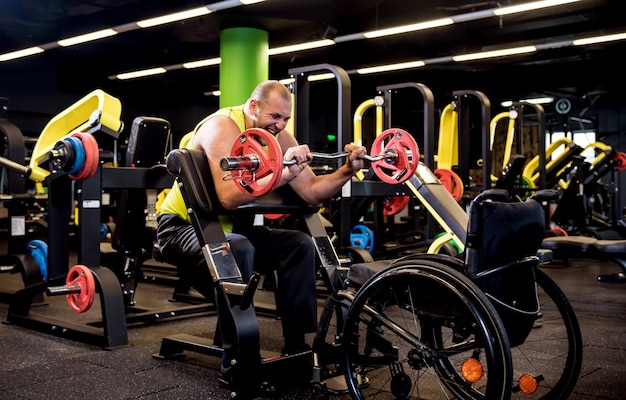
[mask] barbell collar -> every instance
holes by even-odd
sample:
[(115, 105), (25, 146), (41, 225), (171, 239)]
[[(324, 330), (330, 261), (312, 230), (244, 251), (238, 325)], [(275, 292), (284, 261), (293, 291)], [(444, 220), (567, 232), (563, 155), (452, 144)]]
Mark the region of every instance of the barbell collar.
[(51, 164), (51, 168), (53, 173), (61, 171), (66, 172), (71, 169), (75, 156), (75, 151), (70, 143), (63, 140), (56, 142), (53, 148), (50, 152)]

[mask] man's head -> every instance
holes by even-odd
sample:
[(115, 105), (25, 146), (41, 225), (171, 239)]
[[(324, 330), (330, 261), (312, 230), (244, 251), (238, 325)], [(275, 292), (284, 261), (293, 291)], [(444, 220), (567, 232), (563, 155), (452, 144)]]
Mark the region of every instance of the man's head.
[(254, 127), (264, 129), (275, 135), (284, 129), (291, 116), (292, 101), (290, 92), (284, 85), (277, 81), (269, 80), (261, 83), (255, 88), (246, 104), (245, 109), (246, 114), (254, 121)]

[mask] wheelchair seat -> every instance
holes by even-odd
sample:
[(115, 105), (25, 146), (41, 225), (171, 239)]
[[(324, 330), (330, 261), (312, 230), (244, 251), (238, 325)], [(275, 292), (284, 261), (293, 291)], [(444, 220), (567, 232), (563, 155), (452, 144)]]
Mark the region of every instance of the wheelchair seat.
[(386, 268), (391, 264), (392, 260), (376, 260), (371, 262), (361, 263), (357, 263), (350, 265), (349, 270), (346, 277), (349, 285), (353, 287), (358, 288), (364, 285), (367, 280), (373, 276), (378, 272)]

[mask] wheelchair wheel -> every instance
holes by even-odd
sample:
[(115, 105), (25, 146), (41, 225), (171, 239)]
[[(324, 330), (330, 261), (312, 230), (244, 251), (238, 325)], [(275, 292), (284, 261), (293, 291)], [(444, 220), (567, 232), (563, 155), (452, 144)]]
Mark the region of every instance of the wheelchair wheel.
[[(578, 379), (581, 368), (583, 347), (580, 328), (574, 312), (569, 302), (557, 284), (542, 270), (536, 268), (536, 280), (541, 317), (529, 335), (523, 343), (511, 349), (513, 361), (514, 374), (513, 399), (564, 399), (569, 397)], [(518, 380), (527, 374), (533, 377), (539, 382), (536, 391), (531, 394), (526, 394), (520, 389), (525, 386)]]
[(343, 335), (344, 365), (349, 391), (354, 399), (385, 399), (389, 398), (410, 399), (509, 399), (511, 395), (512, 371), (510, 350), (505, 330), (494, 308), (485, 295), (465, 276), (442, 263), (426, 260), (409, 259), (397, 262), (374, 276), (359, 290), (347, 313)]

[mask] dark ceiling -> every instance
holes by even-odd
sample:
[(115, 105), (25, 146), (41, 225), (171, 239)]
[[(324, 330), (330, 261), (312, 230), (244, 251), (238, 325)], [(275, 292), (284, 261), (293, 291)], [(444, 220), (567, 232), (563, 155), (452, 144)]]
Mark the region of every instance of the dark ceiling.
[[(221, 29), (238, 26), (257, 27), (268, 31), (270, 48), (319, 39), (325, 36), (341, 36), (528, 2), (517, 0), (467, 2), (462, 0), (268, 0), (262, 3), (219, 11), (206, 16), (163, 26), (126, 32), (110, 38), (66, 48), (58, 48), (19, 60), (0, 62), (0, 96), (16, 97), (18, 108), (32, 107), (31, 103), (20, 99), (24, 94), (53, 89), (68, 96), (79, 96), (99, 86), (123, 99), (157, 99), (164, 104), (181, 98), (207, 101), (203, 93), (217, 89), (219, 68), (211, 67), (190, 71), (173, 71), (161, 76), (122, 82), (109, 80), (109, 76), (117, 73), (219, 56), (219, 35)], [(270, 78), (287, 78), (289, 69), (328, 62), (348, 70), (385, 63), (433, 59), (459, 54), (530, 44), (541, 44), (626, 31), (626, 23), (617, 0), (583, 0), (572, 4), (501, 17), (485, 18), (444, 27), (385, 38), (355, 40), (320, 49), (270, 57)], [(462, 63), (440, 63), (404, 72), (375, 74), (367, 77), (351, 76), (354, 96), (371, 96), (376, 86), (408, 81), (422, 82), (432, 89), (436, 96), (445, 97), (450, 90), (465, 89), (482, 90), (495, 99), (516, 98), (541, 94), (582, 99), (626, 89), (620, 64), (626, 41), (579, 47), (568, 46), (556, 49), (542, 50), (529, 55)], [(209, 1), (133, 0), (0, 0), (0, 53), (52, 42), (66, 37), (213, 3)]]

